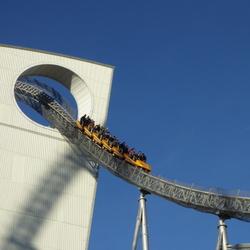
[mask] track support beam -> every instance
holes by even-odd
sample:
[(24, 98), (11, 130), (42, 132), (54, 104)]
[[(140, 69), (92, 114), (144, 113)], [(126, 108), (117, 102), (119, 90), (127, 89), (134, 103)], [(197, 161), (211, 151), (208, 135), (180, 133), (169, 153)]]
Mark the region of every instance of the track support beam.
[(243, 244), (230, 245), (228, 242), (227, 231), (227, 225), (225, 224), (225, 220), (228, 219), (230, 219), (230, 217), (226, 215), (220, 214), (219, 217), (220, 218), (218, 227), (219, 231), (218, 240), (216, 248), (216, 250), (229, 250), (233, 249), (242, 250), (250, 250), (250, 245), (249, 243)]
[(229, 217), (223, 215), (219, 215), (219, 224), (217, 228), (219, 229), (218, 241), (217, 242), (216, 250), (226, 250), (231, 249), (229, 244), (228, 242), (227, 231), (226, 229), (227, 227), (224, 220), (229, 219)]
[(147, 250), (149, 249), (148, 240), (148, 232), (147, 223), (146, 206), (146, 202), (145, 195), (150, 194), (150, 193), (144, 190), (140, 189), (141, 195), (140, 193), (139, 203), (138, 214), (137, 216), (135, 229), (133, 242), (132, 249), (132, 250), (136, 250), (138, 241), (139, 233), (139, 232), (141, 228), (142, 236), (142, 242), (143, 250)]

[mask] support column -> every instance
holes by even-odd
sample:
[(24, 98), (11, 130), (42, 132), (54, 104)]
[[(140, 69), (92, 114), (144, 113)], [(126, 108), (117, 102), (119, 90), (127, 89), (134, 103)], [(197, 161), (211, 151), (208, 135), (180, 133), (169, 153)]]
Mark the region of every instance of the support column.
[(142, 242), (143, 250), (147, 250), (149, 249), (148, 242), (148, 230), (147, 225), (146, 206), (146, 202), (145, 195), (150, 194), (150, 193), (146, 191), (141, 189), (141, 194), (139, 200), (139, 205), (138, 212), (135, 229), (133, 242), (132, 249), (132, 250), (136, 250), (137, 246), (138, 239), (140, 228), (142, 231)]
[(227, 227), (224, 221), (227, 219), (229, 219), (231, 218), (225, 215), (219, 215), (220, 221), (219, 219), (219, 224), (217, 228), (219, 229), (218, 241), (217, 243), (216, 250), (225, 250), (232, 249), (228, 242), (227, 231), (226, 229)]

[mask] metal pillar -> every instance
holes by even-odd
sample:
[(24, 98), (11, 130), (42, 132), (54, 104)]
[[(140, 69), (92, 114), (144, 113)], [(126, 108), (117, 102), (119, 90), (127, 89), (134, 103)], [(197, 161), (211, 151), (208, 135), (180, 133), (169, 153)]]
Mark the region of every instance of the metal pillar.
[(136, 250), (139, 234), (140, 228), (142, 231), (142, 242), (143, 250), (147, 250), (149, 249), (148, 242), (148, 232), (147, 225), (146, 206), (146, 202), (145, 195), (150, 194), (150, 193), (144, 190), (140, 189), (141, 193), (139, 200), (139, 205), (138, 212), (135, 229), (133, 242), (132, 249), (132, 250)]
[(227, 219), (230, 219), (230, 217), (226, 215), (219, 215), (219, 219), (220, 218), (218, 227), (219, 231), (218, 240), (216, 248), (216, 250), (229, 250), (233, 249), (242, 250), (250, 250), (250, 244), (248, 243), (232, 245), (231, 246), (228, 242), (227, 232), (226, 229), (227, 227), (224, 221)]
[(227, 228), (226, 224), (223, 222), (227, 219), (229, 219), (229, 217), (221, 215), (219, 215), (220, 218), (218, 227), (219, 231), (218, 240), (216, 248), (216, 250), (225, 250), (232, 249), (227, 247), (230, 247), (228, 241), (226, 228)]

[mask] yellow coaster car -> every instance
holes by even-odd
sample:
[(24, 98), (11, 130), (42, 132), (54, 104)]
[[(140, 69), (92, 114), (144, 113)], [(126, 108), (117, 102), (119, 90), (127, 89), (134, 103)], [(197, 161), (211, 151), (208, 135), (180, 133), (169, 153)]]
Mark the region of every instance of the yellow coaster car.
[(91, 138), (93, 137), (92, 133), (88, 130), (87, 125), (86, 127), (85, 125), (83, 130), (85, 134)]
[(120, 153), (117, 147), (112, 147), (113, 154), (121, 158), (125, 158), (122, 156), (124, 155)]
[(135, 165), (135, 163), (129, 156), (129, 154), (124, 153), (124, 155), (123, 155), (126, 161), (134, 165)]
[(93, 137), (91, 132), (88, 130), (87, 126), (85, 126), (83, 127), (80, 123), (80, 122), (76, 120), (76, 125), (79, 130), (83, 131), (83, 133), (85, 133), (87, 135), (91, 138)]
[(139, 160), (134, 161), (134, 160), (130, 158), (128, 154), (121, 154), (118, 149), (117, 147), (110, 147), (107, 140), (100, 140), (97, 133), (91, 133), (86, 126), (83, 127), (77, 119), (76, 122), (76, 127), (80, 130), (90, 138), (98, 144), (107, 150), (114, 155), (115, 155), (121, 158), (122, 159), (124, 159), (131, 164), (142, 168), (143, 169), (148, 172), (151, 172), (152, 169), (150, 165), (143, 161)]
[(76, 124), (77, 128), (83, 131), (83, 128), (79, 121), (76, 120)]
[(98, 138), (98, 134), (97, 133), (93, 133), (92, 132), (93, 140), (100, 145), (102, 145), (103, 144), (101, 140)]
[(102, 140), (102, 144), (103, 148), (107, 149), (109, 152), (112, 152), (112, 149), (108, 144), (107, 140)]
[(152, 169), (150, 165), (145, 162), (140, 160), (136, 160), (135, 163), (135, 165), (140, 167), (149, 172), (151, 172)]
[(134, 161), (134, 160), (130, 158), (128, 154), (124, 154), (124, 157), (126, 161), (136, 166), (143, 168), (145, 171), (150, 172), (151, 172), (152, 169), (150, 165), (143, 161), (139, 160)]

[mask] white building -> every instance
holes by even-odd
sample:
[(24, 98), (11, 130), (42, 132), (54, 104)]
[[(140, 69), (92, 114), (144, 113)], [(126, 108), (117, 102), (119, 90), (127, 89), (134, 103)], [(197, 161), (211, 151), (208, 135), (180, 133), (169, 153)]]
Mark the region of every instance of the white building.
[(89, 238), (95, 198), (97, 183), (97, 177), (92, 175), (87, 169), (88, 162), (84, 157), (71, 148), (58, 131), (52, 128), (43, 126), (33, 121), (24, 114), (17, 104), (14, 95), (14, 86), (17, 79), (21, 76), (41, 76), (51, 78), (67, 87), (74, 97), (77, 103), (79, 115), (88, 114), (98, 123), (105, 124), (108, 110), (113, 72), (114, 68), (110, 66), (64, 55), (12, 46), (0, 45), (0, 225), (0, 249), (5, 250), (36, 249), (43, 250), (48, 249), (83, 250), (88, 248)]

